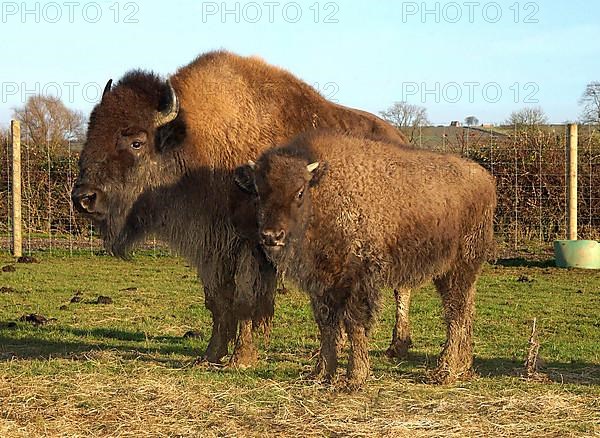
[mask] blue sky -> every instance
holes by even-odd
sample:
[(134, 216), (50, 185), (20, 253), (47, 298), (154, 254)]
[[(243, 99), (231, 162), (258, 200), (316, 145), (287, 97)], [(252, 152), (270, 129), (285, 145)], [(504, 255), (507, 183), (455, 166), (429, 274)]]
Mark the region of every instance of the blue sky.
[(76, 2), (0, 2), (0, 45), (3, 59), (0, 65), (0, 124), (7, 125), (13, 108), (23, 104), (28, 95), (37, 91), (60, 95), (68, 106), (89, 113), (100, 89), (109, 78), (117, 79), (130, 68), (146, 68), (168, 75), (204, 51), (223, 48), (245, 55), (257, 54), (267, 61), (285, 68), (317, 87), (327, 96), (342, 104), (377, 112), (402, 99), (425, 106), (433, 124), (444, 124), (475, 114), (482, 122), (502, 122), (513, 110), (537, 104), (544, 109), (553, 123), (576, 119), (580, 111), (578, 100), (587, 82), (600, 79), (600, 2), (585, 1), (409, 2), (385, 0), (373, 1), (303, 1), (209, 2), (197, 1), (83, 1)]

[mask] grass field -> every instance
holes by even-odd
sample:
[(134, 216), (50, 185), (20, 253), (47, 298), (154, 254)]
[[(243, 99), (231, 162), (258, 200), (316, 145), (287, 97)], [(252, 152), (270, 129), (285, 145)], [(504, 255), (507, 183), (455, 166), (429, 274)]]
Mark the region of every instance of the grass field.
[[(130, 262), (86, 254), (72, 257), (38, 254), (39, 263), (14, 264), (15, 271), (0, 273), (0, 436), (501, 436), (599, 436), (600, 424), (600, 273), (592, 271), (558, 270), (542, 262), (520, 267), (518, 262), (486, 266), (478, 287), (475, 347), (477, 379), (450, 386), (433, 386), (425, 383), (427, 370), (433, 367), (444, 336), (439, 300), (430, 285), (415, 293), (411, 315), (414, 346), (410, 359), (399, 363), (388, 360), (383, 353), (389, 340), (393, 318), (393, 299), (389, 292), (371, 346), (373, 374), (365, 389), (355, 394), (342, 393), (303, 379), (310, 368), (318, 344), (317, 330), (310, 313), (307, 297), (295, 290), (279, 296), (270, 345), (261, 344), (261, 362), (251, 370), (219, 369), (191, 364), (206, 345), (210, 331), (209, 318), (195, 274), (182, 260), (164, 256), (138, 255)], [(548, 380), (528, 381), (522, 377), (532, 320), (536, 317), (542, 369)], [(32, 312), (51, 320), (40, 326), (19, 319)], [(7, 253), (0, 254), (0, 267), (15, 262)], [(97, 304), (99, 295), (110, 297), (112, 303)], [(182, 337), (189, 329), (199, 332), (196, 338)]]

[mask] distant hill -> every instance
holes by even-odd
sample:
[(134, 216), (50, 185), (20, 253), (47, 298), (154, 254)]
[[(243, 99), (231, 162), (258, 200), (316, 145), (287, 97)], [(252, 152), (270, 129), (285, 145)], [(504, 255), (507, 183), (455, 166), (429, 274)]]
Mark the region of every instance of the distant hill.
[[(472, 127), (462, 126), (458, 127), (454, 126), (430, 126), (421, 128), (420, 132), (415, 133), (415, 137), (414, 144), (418, 147), (435, 150), (461, 152), (476, 145), (502, 139), (507, 139), (515, 130), (513, 126), (476, 126)], [(565, 125), (544, 125), (539, 128), (544, 132), (549, 133), (554, 133), (560, 136), (565, 135)]]

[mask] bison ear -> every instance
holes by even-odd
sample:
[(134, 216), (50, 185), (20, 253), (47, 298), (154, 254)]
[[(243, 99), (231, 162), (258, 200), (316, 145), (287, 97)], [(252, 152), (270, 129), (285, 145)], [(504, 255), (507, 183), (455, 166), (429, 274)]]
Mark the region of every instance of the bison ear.
[(311, 179), (308, 186), (312, 187), (317, 186), (323, 177), (327, 173), (328, 169), (328, 162), (316, 162), (308, 165), (307, 169), (311, 175)]
[(256, 190), (254, 180), (254, 169), (255, 165), (252, 161), (247, 164), (236, 168), (234, 172), (234, 179), (237, 185), (245, 192), (249, 194), (256, 194)]

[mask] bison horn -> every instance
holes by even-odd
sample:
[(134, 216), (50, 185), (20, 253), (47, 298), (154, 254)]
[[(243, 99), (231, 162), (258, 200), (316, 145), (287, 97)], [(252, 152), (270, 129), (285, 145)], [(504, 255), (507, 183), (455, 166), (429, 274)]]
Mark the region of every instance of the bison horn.
[(112, 85), (113, 80), (111, 79), (110, 78), (105, 86), (102, 96), (102, 99), (111, 91)]
[(251, 169), (255, 169), (256, 165), (255, 161), (249, 160), (247, 164)]
[(309, 173), (311, 173), (316, 170), (319, 166), (319, 162), (315, 162), (308, 165), (307, 164), (307, 169)]
[(167, 80), (167, 85), (169, 89), (169, 102), (168, 106), (164, 110), (157, 113), (155, 117), (155, 127), (158, 128), (167, 124), (174, 120), (178, 115), (180, 107), (179, 106), (179, 101), (176, 93), (169, 80)]

